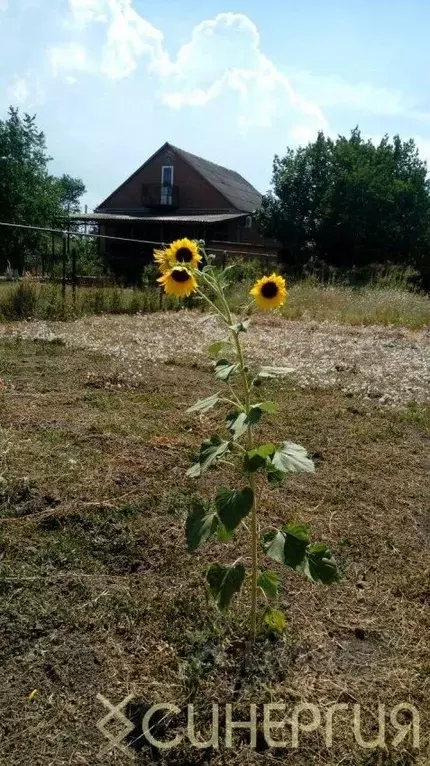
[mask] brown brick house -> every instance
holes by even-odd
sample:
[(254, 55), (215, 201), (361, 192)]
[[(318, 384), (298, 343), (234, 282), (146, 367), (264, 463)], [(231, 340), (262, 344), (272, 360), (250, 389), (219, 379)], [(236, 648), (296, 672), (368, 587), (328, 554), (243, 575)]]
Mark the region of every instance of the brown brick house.
[[(165, 143), (137, 170), (103, 201), (88, 218), (98, 223), (102, 234), (128, 239), (145, 240), (157, 243), (167, 243), (180, 237), (204, 239), (211, 250), (218, 250), (222, 259), (224, 253), (268, 256), (276, 253), (276, 243), (262, 238), (254, 227), (253, 214), (261, 204), (261, 194), (238, 173), (208, 161), (169, 144)], [(107, 240), (102, 240), (102, 252), (114, 272), (137, 276), (143, 265), (151, 260), (154, 245)]]

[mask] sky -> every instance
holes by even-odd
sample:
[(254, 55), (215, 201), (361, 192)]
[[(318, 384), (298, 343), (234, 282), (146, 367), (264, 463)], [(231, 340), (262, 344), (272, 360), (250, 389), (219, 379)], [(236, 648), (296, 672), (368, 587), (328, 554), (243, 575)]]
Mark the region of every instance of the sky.
[(422, 0), (300, 0), (240, 0), (68, 0), (0, 0), (0, 120), (5, 117), (10, 104), (37, 116), (37, 124), (45, 132), (49, 154), (53, 157), (51, 172), (81, 177), (88, 190), (84, 200), (92, 210), (166, 141), (238, 171), (262, 192), (269, 189), (274, 155), (312, 140), (320, 129), (332, 136), (347, 134), (357, 124), (365, 137), (377, 141), (385, 134), (414, 138), (422, 156), (430, 161), (430, 91), (428, 87), (430, 5)]

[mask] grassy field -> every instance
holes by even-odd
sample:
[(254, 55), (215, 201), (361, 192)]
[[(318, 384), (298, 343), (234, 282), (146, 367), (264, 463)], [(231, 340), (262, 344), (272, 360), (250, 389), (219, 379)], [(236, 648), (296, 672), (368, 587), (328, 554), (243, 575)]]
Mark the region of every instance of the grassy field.
[[(393, 325), (417, 329), (430, 326), (430, 298), (425, 294), (409, 289), (407, 282), (394, 278), (381, 278), (362, 288), (354, 288), (341, 284), (324, 284), (313, 278), (293, 283), (290, 287), (288, 300), (282, 312), (286, 319), (340, 322), (355, 325)], [(0, 320), (11, 320), (33, 317), (46, 320), (67, 319), (86, 315), (152, 312), (161, 309), (177, 309), (184, 304), (167, 296), (162, 296), (155, 286), (155, 275), (152, 283), (142, 289), (128, 289), (116, 287), (78, 287), (74, 296), (71, 287), (67, 288), (65, 301), (62, 297), (61, 286), (27, 282), (0, 284)], [(231, 303), (234, 309), (247, 301), (251, 281), (246, 280), (236, 284), (232, 290)], [(200, 303), (194, 298), (186, 300), (184, 305), (197, 307)]]
[[(289, 619), (285, 641), (261, 636), (251, 660), (243, 664), (245, 627), (238, 602), (226, 621), (207, 605), (202, 579), (209, 560), (231, 561), (238, 555), (227, 544), (207, 545), (191, 556), (185, 547), (184, 520), (196, 494), (230, 482), (228, 468), (218, 468), (196, 484), (184, 474), (216, 416), (211, 412), (202, 422), (182, 411), (194, 398), (213, 392), (212, 375), (198, 365), (147, 364), (145, 378), (132, 382), (117, 359), (67, 347), (61, 342), (0, 339), (0, 376), (6, 384), (0, 396), (0, 646), (1, 766), (54, 766), (132, 763), (128, 756), (118, 751), (97, 760), (98, 749), (106, 743), (95, 724), (107, 712), (95, 697), (99, 692), (115, 704), (131, 693), (135, 699), (125, 712), (136, 722), (149, 704), (168, 701), (182, 707), (193, 701), (200, 730), (211, 723), (212, 701), (233, 703), (236, 720), (249, 718), (249, 702), (316, 703), (323, 712), (333, 703), (361, 704), (363, 737), (375, 737), (378, 699), (389, 710), (401, 701), (415, 704), (421, 715), (421, 749), (415, 750), (410, 739), (393, 748), (394, 731), (388, 721), (385, 751), (361, 748), (352, 735), (351, 714), (339, 714), (331, 748), (327, 747), (323, 729), (301, 736), (299, 749), (266, 749), (261, 726), (255, 752), (247, 747), (246, 732), (238, 733), (233, 750), (200, 751), (185, 744), (164, 753), (151, 749), (134, 733), (131, 740), (135, 764), (273, 765), (278, 763), (359, 766), (428, 764), (429, 635), (428, 612), (429, 533), (428, 496), (424, 469), (428, 446), (428, 411), (420, 404), (391, 409), (343, 394), (339, 389), (299, 389), (286, 382), (268, 386), (279, 405), (279, 415), (272, 419), (270, 439), (290, 438), (309, 447), (318, 466), (316, 475), (293, 477), (283, 489), (272, 490), (263, 497), (267, 522), (275, 524), (293, 520), (309, 523), (314, 538), (329, 542), (339, 561), (343, 580), (330, 588), (311, 585), (289, 571), (283, 572), (282, 608)], [(161, 738), (171, 739), (184, 723), (182, 716), (166, 718)]]

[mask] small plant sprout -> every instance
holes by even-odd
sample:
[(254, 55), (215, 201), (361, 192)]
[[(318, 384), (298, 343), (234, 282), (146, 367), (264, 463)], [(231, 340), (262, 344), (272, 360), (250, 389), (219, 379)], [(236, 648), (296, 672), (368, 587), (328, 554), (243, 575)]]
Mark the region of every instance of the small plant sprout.
[(253, 303), (263, 310), (275, 310), (282, 306), (287, 296), (287, 286), (283, 277), (275, 273), (257, 280), (250, 292), (251, 300), (238, 319), (233, 317), (228, 301), (229, 273), (231, 266), (221, 270), (214, 265), (215, 257), (205, 253), (204, 243), (183, 239), (153, 254), (161, 272), (160, 282), (166, 293), (182, 298), (195, 293), (208, 303), (225, 328), (225, 336), (209, 346), (208, 352), (212, 359), (217, 391), (210, 396), (199, 400), (188, 409), (187, 413), (204, 413), (221, 404), (228, 410), (223, 436), (217, 433), (210, 435), (201, 445), (197, 462), (188, 469), (187, 475), (196, 479), (219, 463), (227, 461), (237, 467), (238, 483), (234, 488), (219, 487), (213, 500), (195, 503), (186, 520), (186, 534), (189, 551), (193, 551), (213, 537), (225, 543), (232, 541), (237, 527), (244, 525), (249, 534), (250, 558), (240, 556), (232, 563), (214, 563), (209, 566), (206, 577), (209, 590), (220, 611), (226, 610), (235, 594), (249, 581), (250, 599), (250, 636), (255, 641), (258, 625), (273, 634), (283, 634), (286, 625), (284, 614), (275, 608), (280, 586), (278, 574), (262, 564), (266, 557), (293, 569), (315, 582), (329, 584), (339, 579), (336, 563), (326, 544), (311, 544), (307, 527), (300, 523), (286, 523), (279, 529), (260, 529), (258, 500), (264, 481), (271, 487), (280, 485), (290, 473), (314, 473), (315, 467), (304, 447), (287, 440), (280, 443), (256, 443), (254, 429), (264, 418), (276, 413), (276, 404), (261, 395), (265, 380), (290, 374), (291, 369), (267, 366), (253, 372), (245, 361), (242, 338), (250, 326), (249, 311)]

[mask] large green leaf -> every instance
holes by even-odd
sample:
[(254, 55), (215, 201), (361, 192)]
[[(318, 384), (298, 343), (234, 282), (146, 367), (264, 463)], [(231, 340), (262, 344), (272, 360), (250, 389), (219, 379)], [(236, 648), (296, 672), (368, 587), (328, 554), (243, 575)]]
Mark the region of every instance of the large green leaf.
[(225, 610), (229, 605), (234, 594), (240, 591), (245, 578), (245, 568), (240, 564), (230, 567), (223, 566), (216, 563), (210, 566), (207, 573), (207, 581), (212, 595), (221, 611)]
[(260, 571), (257, 582), (258, 586), (262, 589), (268, 598), (274, 598), (277, 596), (280, 584), (280, 580), (276, 572), (268, 570)]
[(336, 562), (330, 551), (325, 544), (310, 544), (307, 526), (296, 523), (291, 523), (282, 527), (280, 531), (272, 531), (265, 534), (263, 538), (263, 547), (266, 553), (273, 559), (288, 566), (294, 570), (303, 572), (311, 581), (331, 584), (339, 579), (339, 574)]
[(233, 363), (226, 359), (220, 359), (215, 365), (215, 374), (218, 379), (225, 381), (229, 379), (231, 375), (237, 371), (237, 364)]
[(201, 446), (200, 451), (199, 462), (189, 468), (186, 473), (190, 477), (195, 478), (199, 476), (216, 462), (229, 448), (229, 442), (215, 434), (210, 437), (210, 439), (204, 441)]
[(207, 508), (201, 503), (196, 503), (188, 515), (186, 522), (186, 537), (189, 551), (193, 551), (197, 549), (201, 543), (209, 539), (216, 530), (219, 522), (216, 512)]
[(199, 400), (193, 405), (186, 410), (187, 414), (199, 411), (204, 412), (209, 410), (215, 406), (218, 403), (220, 396), (219, 392), (211, 396), (204, 399)]
[(291, 523), (283, 526), (281, 530), (285, 537), (284, 554), (284, 563), (288, 566), (294, 569), (302, 563), (305, 557), (307, 548), (310, 542), (309, 538), (308, 529), (305, 524)]
[(247, 516), (252, 508), (254, 497), (253, 491), (250, 487), (246, 487), (240, 490), (230, 490), (222, 487), (219, 488), (215, 499), (215, 503), (218, 513), (219, 518), (226, 529), (232, 531), (240, 524), (241, 520)]
[(282, 472), (315, 472), (315, 467), (313, 462), (307, 455), (307, 451), (303, 446), (290, 442), (286, 441), (276, 451), (271, 461), (275, 470)]
[(267, 465), (267, 461), (274, 453), (276, 449), (274, 445), (269, 443), (270, 444), (265, 444), (251, 450), (247, 451), (244, 457), (244, 470), (249, 473), (253, 472)]
[(245, 433), (248, 427), (247, 422), (247, 416), (245, 412), (240, 412), (236, 410), (232, 412), (227, 416), (226, 423), (228, 430), (232, 433), (233, 439), (237, 439)]
[(312, 581), (319, 581), (325, 584), (331, 584), (339, 580), (339, 574), (336, 562), (329, 549), (323, 544), (315, 544), (310, 546), (307, 552), (307, 559), (303, 571)]
[(283, 526), (281, 530), (268, 533), (263, 537), (263, 544), (267, 554), (273, 559), (291, 568), (296, 569), (304, 564), (307, 548), (309, 544), (308, 530), (306, 526), (301, 524), (292, 523)]
[(258, 406), (254, 406), (250, 410), (248, 414), (244, 412), (235, 411), (229, 414), (227, 418), (227, 427), (232, 433), (234, 439), (238, 439), (246, 432), (248, 428), (257, 424), (261, 418), (262, 414), (262, 410)]
[(273, 530), (264, 534), (263, 539), (263, 547), (267, 555), (268, 555), (274, 560), (280, 563), (284, 564), (284, 557), (285, 535), (280, 531)]

